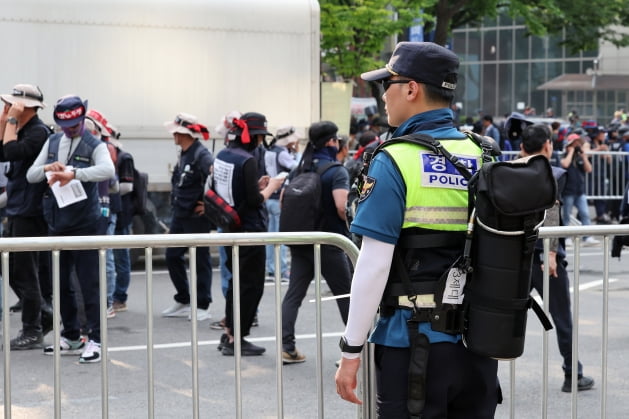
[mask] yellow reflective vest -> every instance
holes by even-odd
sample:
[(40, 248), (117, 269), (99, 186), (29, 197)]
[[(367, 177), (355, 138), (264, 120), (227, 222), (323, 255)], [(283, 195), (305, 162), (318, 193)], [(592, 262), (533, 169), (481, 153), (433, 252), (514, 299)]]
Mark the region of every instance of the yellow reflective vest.
[[(468, 199), (467, 182), (463, 177), (447, 160), (444, 156), (434, 153), (428, 149), (412, 143), (402, 142), (385, 146), (385, 151), (395, 162), (403, 178), (406, 188), (406, 197), (403, 229), (415, 227), (426, 229), (445, 231), (465, 231), (468, 219)], [(470, 171), (474, 172), (480, 168), (482, 151), (478, 145), (470, 139), (438, 139), (444, 148), (464, 162)]]

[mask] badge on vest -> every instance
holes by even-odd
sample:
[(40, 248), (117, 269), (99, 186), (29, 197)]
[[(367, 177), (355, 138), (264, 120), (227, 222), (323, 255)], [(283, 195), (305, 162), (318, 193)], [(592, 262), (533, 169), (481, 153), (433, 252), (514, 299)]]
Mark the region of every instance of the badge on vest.
[(376, 179), (370, 176), (366, 176), (362, 186), (362, 188), (360, 192), (360, 197), (358, 202), (361, 202), (368, 198), (368, 197), (371, 193), (375, 187)]
[[(437, 154), (433, 154), (429, 152), (421, 152), (421, 159), (422, 168), (421, 183), (423, 187), (443, 188), (463, 190), (467, 190), (468, 186), (468, 182), (452, 164), (443, 156)], [(472, 156), (455, 154), (456, 157), (465, 164), (466, 168), (473, 174), (477, 171), (479, 166), (478, 157)]]

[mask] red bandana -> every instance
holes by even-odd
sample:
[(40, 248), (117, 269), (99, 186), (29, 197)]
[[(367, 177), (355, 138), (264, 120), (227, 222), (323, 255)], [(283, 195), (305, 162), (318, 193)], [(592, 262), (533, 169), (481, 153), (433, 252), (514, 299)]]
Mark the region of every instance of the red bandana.
[(245, 120), (239, 119), (234, 118), (233, 123), (235, 125), (242, 129), (241, 138), (241, 140), (243, 144), (247, 144), (251, 142), (249, 132), (248, 126)]

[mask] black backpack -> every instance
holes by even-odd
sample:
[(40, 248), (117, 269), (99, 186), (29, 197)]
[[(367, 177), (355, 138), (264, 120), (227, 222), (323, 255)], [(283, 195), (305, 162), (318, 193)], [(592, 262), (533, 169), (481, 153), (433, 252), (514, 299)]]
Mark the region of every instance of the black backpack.
[(334, 166), (339, 166), (340, 162), (330, 162), (321, 166), (315, 171), (307, 171), (298, 173), (295, 177), (291, 179), (289, 184), (284, 187), (282, 198), (279, 232), (287, 232), (316, 231), (320, 229), (323, 217), (321, 189), (321, 176), (330, 168)]

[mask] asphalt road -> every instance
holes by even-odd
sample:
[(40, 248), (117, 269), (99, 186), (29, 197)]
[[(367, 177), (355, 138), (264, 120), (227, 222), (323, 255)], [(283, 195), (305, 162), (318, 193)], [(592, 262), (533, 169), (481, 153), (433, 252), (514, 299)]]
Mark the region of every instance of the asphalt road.
[[(147, 418), (146, 294), (146, 280), (143, 272), (134, 272), (130, 289), (129, 310), (108, 321), (109, 345), (109, 416), (113, 418)], [(166, 273), (156, 269), (153, 294), (155, 390), (155, 418), (193, 418), (190, 323), (187, 319), (164, 319), (159, 313), (172, 302), (174, 290)], [(579, 349), (585, 372), (596, 380), (595, 389), (578, 394), (576, 418), (601, 418), (602, 364), (602, 248), (583, 249), (581, 264), (579, 315)], [(629, 393), (629, 369), (627, 365), (629, 337), (625, 321), (629, 314), (629, 266), (626, 255), (621, 261), (612, 260), (610, 264), (608, 380), (607, 389), (607, 418), (629, 418), (629, 401), (624, 396)], [(268, 284), (260, 308), (260, 326), (253, 329), (250, 340), (267, 348), (267, 353), (259, 357), (242, 358), (243, 418), (277, 418), (277, 405), (274, 314), (276, 304), (273, 285)], [(499, 373), (505, 400), (496, 413), (496, 418), (509, 418), (512, 406), (517, 418), (541, 418), (542, 362), (542, 327), (532, 312), (529, 316), (525, 352), (515, 363), (515, 391), (512, 395), (509, 380), (510, 362), (500, 362)], [(283, 366), (283, 405), (285, 418), (317, 418), (315, 323), (315, 305), (308, 301), (314, 297), (314, 284), (301, 308), (297, 324), (298, 348), (308, 356), (306, 363)], [(222, 356), (216, 349), (221, 332), (209, 329), (207, 321), (199, 326), (199, 409), (201, 418), (235, 418), (234, 358)], [(11, 352), (12, 417), (34, 419), (53, 417), (53, 359), (35, 351)], [(99, 365), (80, 365), (76, 356), (61, 358), (62, 418), (101, 418), (101, 370)], [(324, 417), (329, 418), (356, 418), (356, 407), (337, 398), (333, 381), (336, 360), (339, 356), (337, 342), (343, 328), (335, 302), (323, 302), (323, 367)], [(549, 336), (548, 418), (569, 418), (572, 414), (572, 395), (560, 392), (563, 376), (554, 331)], [(213, 285), (214, 302), (210, 309), (215, 321), (223, 316), (224, 300), (221, 294), (219, 276), (215, 270)], [(10, 317), (12, 337), (18, 332), (19, 318), (14, 313)], [(52, 333), (45, 340), (52, 343)], [(324, 283), (325, 295), (330, 293)]]

